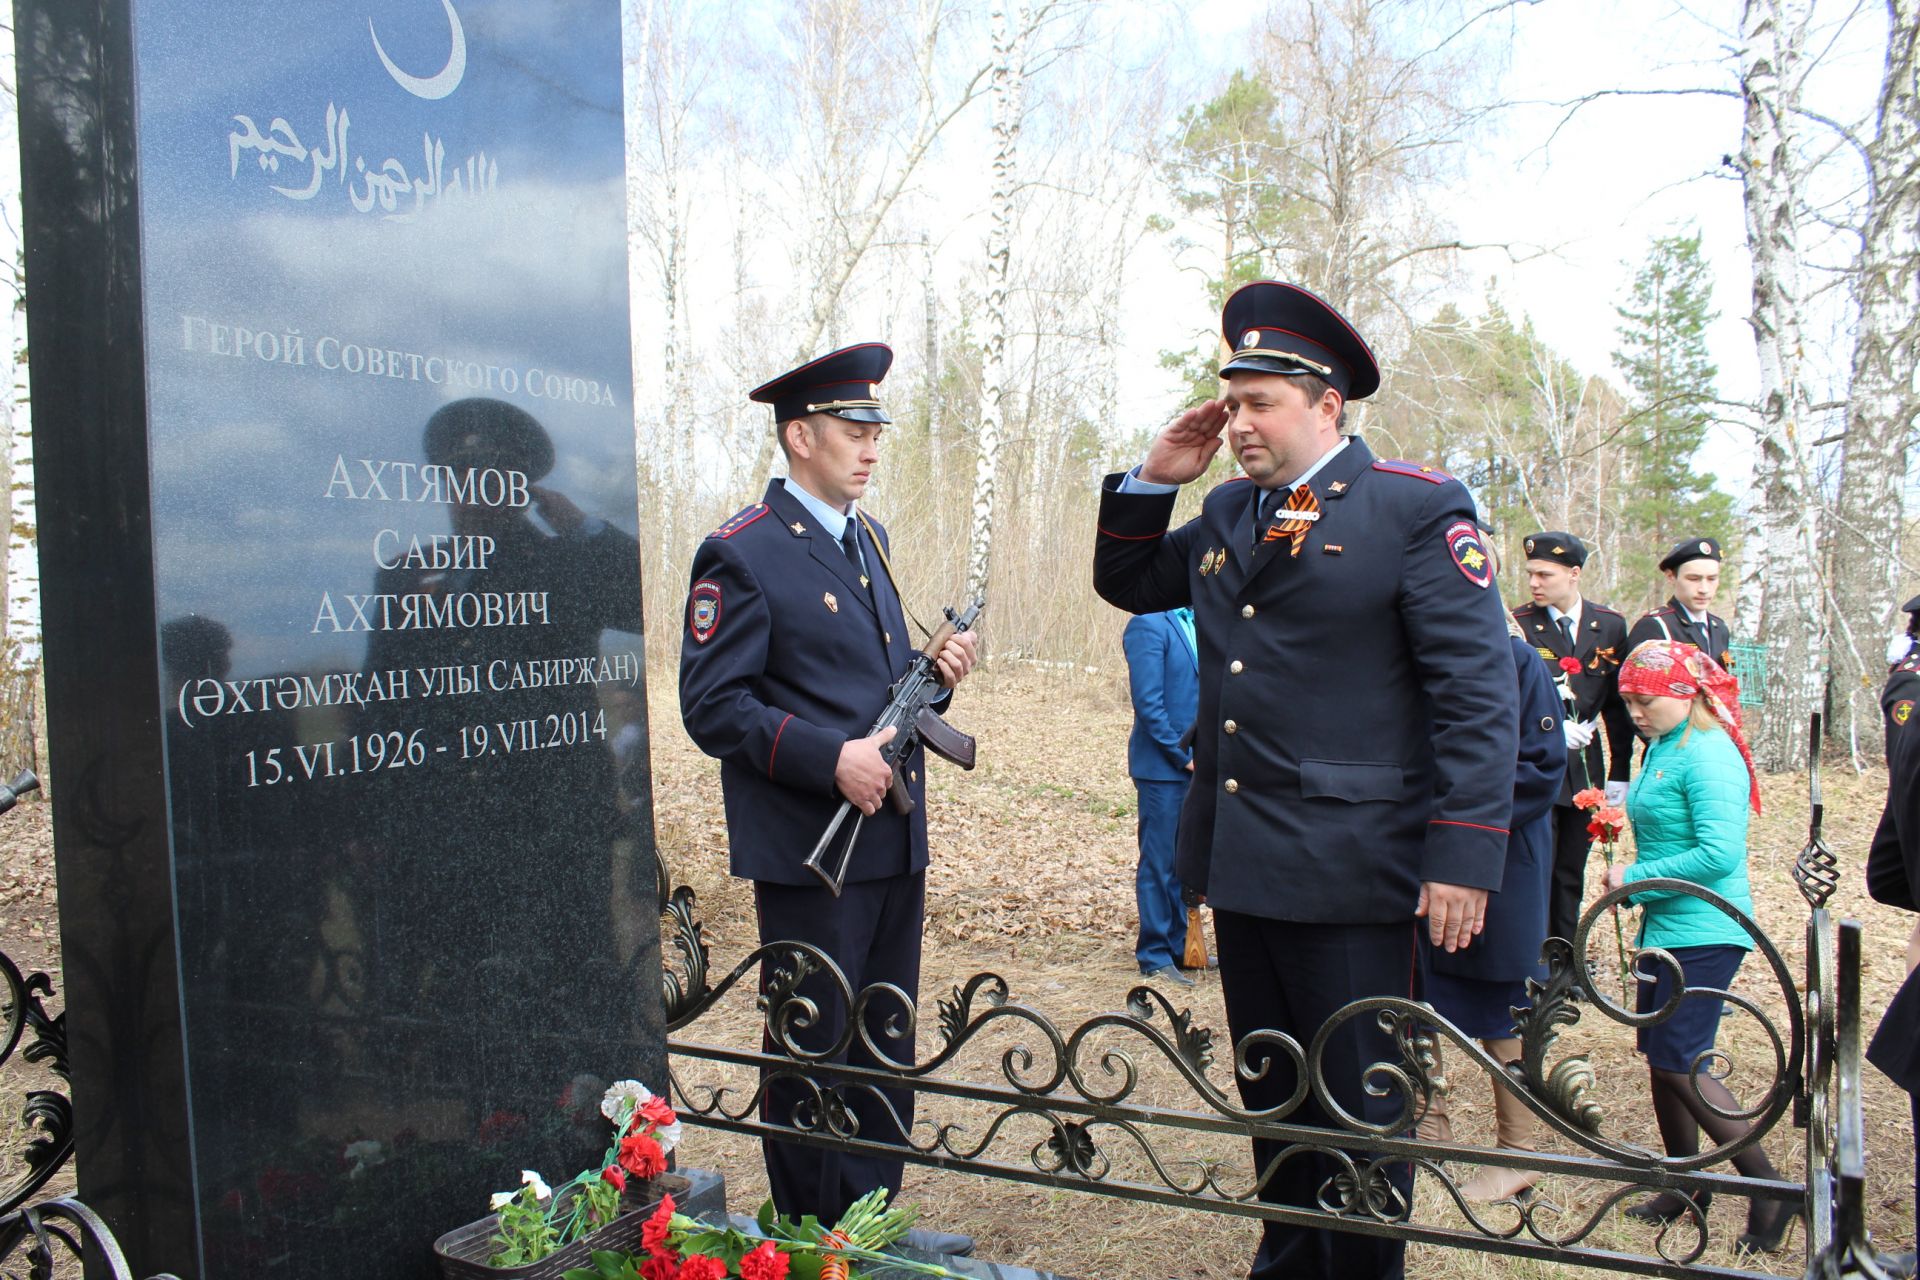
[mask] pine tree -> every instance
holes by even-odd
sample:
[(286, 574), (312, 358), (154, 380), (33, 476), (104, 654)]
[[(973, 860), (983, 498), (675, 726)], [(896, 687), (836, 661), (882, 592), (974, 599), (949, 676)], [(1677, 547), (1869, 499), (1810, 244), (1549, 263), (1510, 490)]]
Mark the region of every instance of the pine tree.
[(1629, 414), (1617, 449), (1634, 457), (1638, 483), (1623, 512), (1637, 544), (1619, 548), (1623, 570), (1652, 572), (1661, 554), (1680, 537), (1709, 536), (1725, 542), (1733, 524), (1731, 498), (1714, 488), (1714, 476), (1695, 470), (1694, 461), (1712, 421), (1717, 370), (1707, 350), (1706, 331), (1717, 315), (1711, 304), (1712, 275), (1701, 253), (1701, 236), (1697, 230), (1655, 238), (1633, 281), (1627, 301), (1618, 307), (1620, 348), (1614, 354), (1628, 392)]

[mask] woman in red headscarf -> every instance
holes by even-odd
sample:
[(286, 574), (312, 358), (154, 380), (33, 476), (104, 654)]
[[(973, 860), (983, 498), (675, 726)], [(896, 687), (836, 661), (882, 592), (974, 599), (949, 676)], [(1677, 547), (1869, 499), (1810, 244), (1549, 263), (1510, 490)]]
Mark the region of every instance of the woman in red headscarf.
[[(1740, 722), (1737, 684), (1727, 672), (1693, 645), (1658, 638), (1636, 646), (1620, 668), (1620, 690), (1637, 729), (1651, 743), (1627, 798), (1627, 813), (1635, 834), (1636, 862), (1607, 872), (1609, 890), (1656, 878), (1685, 880), (1710, 890), (1749, 916), (1753, 910), (1747, 870), (1748, 817), (1761, 808), (1758, 784)], [(1655, 1112), (1666, 1154), (1675, 1158), (1696, 1155), (1703, 1127), (1715, 1145), (1730, 1144), (1746, 1132), (1749, 1123), (1729, 1117), (1744, 1110), (1721, 1081), (1702, 1068), (1713, 1061), (1722, 999), (1753, 940), (1736, 921), (1706, 901), (1674, 890), (1648, 890), (1629, 899), (1644, 908), (1638, 947), (1664, 949), (1679, 963), (1682, 995), (1671, 1017), (1638, 1031), (1638, 1046), (1648, 1059)], [(1783, 1201), (1754, 1200), (1739, 1247), (1777, 1252), (1800, 1209)], [(1640, 962), (1638, 1012), (1664, 1008), (1676, 995), (1671, 966)], [(1635, 1204), (1627, 1213), (1642, 1220), (1664, 1224), (1687, 1214), (1686, 1198), (1668, 1190)], [(1747, 1178), (1778, 1178), (1760, 1143), (1732, 1157), (1736, 1169)]]

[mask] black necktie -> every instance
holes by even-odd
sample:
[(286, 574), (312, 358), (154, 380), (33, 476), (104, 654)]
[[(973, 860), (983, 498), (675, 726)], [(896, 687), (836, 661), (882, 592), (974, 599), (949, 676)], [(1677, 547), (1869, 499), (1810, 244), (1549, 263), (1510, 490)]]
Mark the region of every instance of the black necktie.
[(849, 560), (857, 570), (863, 569), (857, 534), (857, 529), (854, 519), (850, 517), (845, 524), (841, 541), (842, 548)]
[(1271, 521), (1279, 503), (1284, 500), (1289, 491), (1280, 487), (1274, 489), (1261, 491), (1256, 504), (1252, 540), (1256, 548), (1261, 543), (1265, 531)]
[(1575, 646), (1573, 626), (1570, 618), (1564, 615), (1556, 620), (1559, 628), (1567, 644), (1569, 655), (1573, 653)]

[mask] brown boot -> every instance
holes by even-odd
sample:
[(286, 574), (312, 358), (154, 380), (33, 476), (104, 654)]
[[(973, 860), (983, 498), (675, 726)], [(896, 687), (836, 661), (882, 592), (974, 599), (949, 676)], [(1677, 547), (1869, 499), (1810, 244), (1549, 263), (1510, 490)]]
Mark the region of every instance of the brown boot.
[[(1535, 1151), (1534, 1118), (1524, 1104), (1501, 1082), (1494, 1085), (1498, 1147), (1504, 1150)], [(1469, 1200), (1482, 1203), (1507, 1199), (1524, 1193), (1538, 1181), (1538, 1171), (1489, 1166), (1483, 1166), (1461, 1186), (1461, 1193)], [(1489, 1053), (1504, 1064), (1517, 1060), (1520, 1055), (1520, 1041), (1509, 1039), (1482, 1041)]]
[(1416, 1123), (1415, 1136), (1422, 1141), (1449, 1143), (1454, 1141), (1453, 1131), (1447, 1110), (1444, 1087), (1436, 1087), (1429, 1096), (1426, 1109)]

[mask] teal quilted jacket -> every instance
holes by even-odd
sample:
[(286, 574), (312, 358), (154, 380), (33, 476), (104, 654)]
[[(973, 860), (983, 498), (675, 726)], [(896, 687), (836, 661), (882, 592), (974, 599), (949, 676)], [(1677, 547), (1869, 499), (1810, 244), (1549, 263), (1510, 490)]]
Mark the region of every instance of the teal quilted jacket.
[[(1627, 796), (1627, 811), (1636, 842), (1637, 860), (1623, 874), (1626, 885), (1655, 877), (1688, 880), (1718, 894), (1749, 915), (1753, 913), (1747, 866), (1749, 776), (1737, 747), (1725, 732), (1691, 730), (1685, 722), (1652, 744)], [(1631, 901), (1644, 907), (1640, 946), (1665, 948), (1731, 945), (1752, 949), (1752, 939), (1730, 918), (1703, 901), (1667, 890), (1636, 894)]]

